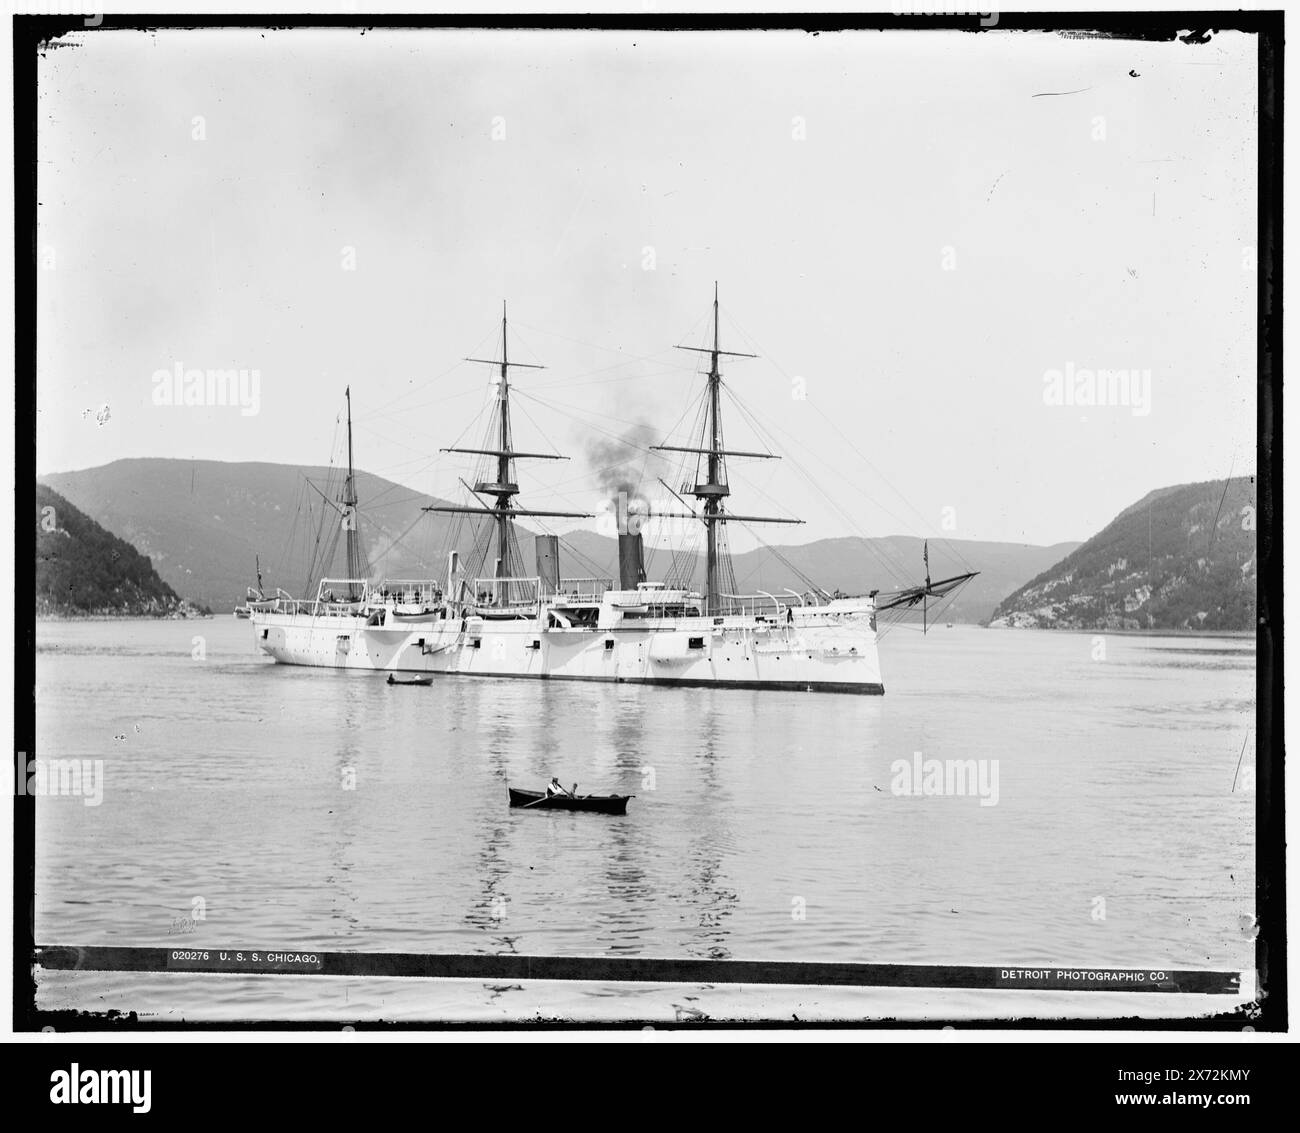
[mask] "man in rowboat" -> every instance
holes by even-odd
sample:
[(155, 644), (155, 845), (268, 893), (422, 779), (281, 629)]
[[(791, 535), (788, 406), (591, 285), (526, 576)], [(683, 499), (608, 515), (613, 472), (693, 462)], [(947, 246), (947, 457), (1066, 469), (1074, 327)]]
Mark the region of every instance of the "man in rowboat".
[(548, 784), (546, 788), (546, 798), (560, 796), (571, 797), (575, 797), (576, 783), (574, 785), (574, 791), (565, 790), (559, 782), (558, 778), (553, 776), (552, 780)]

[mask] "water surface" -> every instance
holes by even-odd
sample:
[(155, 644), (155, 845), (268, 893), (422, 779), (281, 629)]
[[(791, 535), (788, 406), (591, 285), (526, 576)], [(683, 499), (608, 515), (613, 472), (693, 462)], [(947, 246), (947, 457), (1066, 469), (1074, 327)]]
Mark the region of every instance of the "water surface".
[[(452, 678), (424, 687), (388, 687), (382, 676), (274, 666), (255, 652), (249, 623), (226, 618), (198, 621), (43, 622), (37, 627), (38, 756), (104, 760), (103, 803), (54, 796), (37, 799), (36, 937), (40, 943), (958, 963), (1253, 968), (1255, 646), (1253, 640), (1107, 635), (1101, 660), (1093, 635), (955, 627), (922, 634), (899, 626), (881, 641), (885, 697)], [(213, 981), (238, 994), (233, 1016), (283, 1013), (286, 998), (319, 1015), (319, 980), (225, 977), (43, 975), (42, 1005), (113, 1006), (196, 1017), (213, 1008)], [(894, 762), (931, 759), (997, 761), (998, 803), (981, 807), (979, 797), (897, 796)], [(625, 817), (508, 810), (506, 783), (537, 788), (553, 774), (585, 791), (636, 794)], [(430, 1002), (426, 980), (373, 994), (395, 1013)], [(365, 1009), (368, 985), (349, 980), (351, 1010)]]

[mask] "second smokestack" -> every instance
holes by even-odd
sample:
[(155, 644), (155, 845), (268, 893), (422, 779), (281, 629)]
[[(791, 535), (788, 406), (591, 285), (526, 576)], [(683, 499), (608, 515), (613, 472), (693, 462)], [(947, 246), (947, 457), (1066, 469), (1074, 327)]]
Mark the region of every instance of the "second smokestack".
[(635, 590), (640, 582), (644, 582), (646, 577), (644, 566), (642, 537), (639, 532), (635, 534), (619, 533), (619, 560), (620, 590)]

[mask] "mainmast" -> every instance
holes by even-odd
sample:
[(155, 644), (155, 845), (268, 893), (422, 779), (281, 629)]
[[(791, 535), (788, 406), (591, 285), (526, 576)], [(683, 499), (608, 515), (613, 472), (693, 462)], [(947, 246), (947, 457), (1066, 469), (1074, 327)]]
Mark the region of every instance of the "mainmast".
[(689, 517), (701, 520), (706, 526), (706, 615), (718, 614), (722, 607), (719, 530), (728, 518), (749, 522), (798, 524), (801, 520), (749, 516), (727, 515), (722, 502), (730, 493), (726, 475), (725, 458), (731, 456), (764, 459), (778, 459), (775, 454), (725, 450), (720, 412), (721, 376), (719, 362), (721, 356), (753, 358), (757, 355), (721, 350), (719, 340), (719, 306), (716, 280), (713, 305), (713, 341), (711, 347), (677, 347), (710, 355), (707, 395), (707, 415), (701, 447), (695, 448), (668, 445), (652, 446), (656, 450), (694, 453), (707, 456), (705, 482), (697, 482), (691, 492), (702, 504), (702, 511), (688, 513)]
[(721, 450), (721, 427), (719, 410), (721, 377), (719, 366), (719, 307), (715, 280), (715, 296), (713, 304), (714, 328), (709, 379), (709, 426), (711, 439), (708, 460), (707, 483), (695, 485), (695, 497), (703, 501), (705, 514), (714, 518), (706, 521), (707, 546), (706, 592), (707, 612), (714, 613), (719, 607), (718, 565), (717, 546), (718, 523), (716, 518), (720, 511), (722, 498), (730, 493), (726, 483)]
[[(495, 458), (495, 479), (476, 482), (471, 490), (477, 497), (490, 496), (496, 501), (492, 506), (472, 507), (438, 506), (424, 508), (425, 511), (449, 514), (475, 514), (492, 516), (496, 529), (496, 561), (493, 573), (496, 578), (512, 578), (511, 546), (512, 522), (518, 516), (589, 518), (590, 514), (516, 508), (512, 501), (520, 490), (512, 475), (511, 461), (522, 459), (568, 460), (564, 455), (518, 452), (513, 449), (509, 397), (510, 392), (509, 369), (544, 369), (544, 366), (509, 361), (507, 310), (503, 300), (501, 359), (466, 358), (466, 361), (483, 363), (499, 367), (497, 386), (496, 427), (489, 432), (495, 438), (496, 448), (443, 448), (443, 452), (483, 455)], [(509, 604), (506, 588), (497, 586), (494, 605), (504, 606)]]
[(509, 405), (509, 374), (507, 308), (503, 299), (502, 344), (498, 388), (499, 410), (499, 449), (497, 455), (497, 474), (494, 482), (481, 482), (475, 487), (477, 492), (494, 495), (498, 501), (496, 521), (497, 531), (497, 554), (494, 574), (498, 577), (509, 576), (509, 532), (511, 499), (518, 491), (517, 483), (512, 482), (510, 463), (512, 458)]

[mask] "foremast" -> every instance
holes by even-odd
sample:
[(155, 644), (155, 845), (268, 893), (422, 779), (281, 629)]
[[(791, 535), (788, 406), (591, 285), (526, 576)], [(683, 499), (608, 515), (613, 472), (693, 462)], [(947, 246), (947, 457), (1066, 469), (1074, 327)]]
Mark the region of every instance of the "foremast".
[[(587, 513), (516, 508), (514, 501), (520, 490), (514, 474), (513, 462), (521, 459), (568, 460), (567, 456), (516, 451), (513, 447), (510, 408), (510, 369), (545, 369), (540, 365), (509, 361), (507, 307), (503, 300), (501, 359), (467, 358), (463, 360), (498, 367), (496, 407), (489, 437), (495, 448), (444, 447), (443, 452), (488, 456), (495, 460), (494, 480), (478, 480), (470, 490), (480, 501), (480, 506), (434, 506), (423, 508), (426, 512), (491, 516), (495, 526), (496, 555), (493, 576), (498, 579), (513, 577), (522, 565), (514, 562), (512, 528), (515, 519), (522, 516), (537, 517), (590, 518)], [(508, 587), (496, 586), (492, 604), (499, 606), (509, 605)], [(493, 500), (490, 505), (481, 503), (485, 497)]]
[[(677, 348), (711, 355), (707, 380), (706, 415), (700, 447), (665, 445), (651, 446), (654, 450), (693, 453), (706, 458), (703, 462), (697, 461), (697, 477), (691, 493), (702, 505), (701, 510), (679, 515), (675, 513), (660, 513), (681, 518), (696, 518), (706, 526), (706, 565), (705, 614), (714, 615), (722, 611), (722, 556), (719, 544), (723, 526), (728, 519), (758, 523), (801, 524), (803, 520), (728, 514), (723, 502), (730, 494), (725, 461), (728, 456), (759, 459), (780, 459), (775, 454), (729, 450), (725, 449), (720, 409), (722, 383), (720, 357), (754, 358), (758, 355), (720, 350), (718, 288), (715, 280), (715, 294), (713, 302), (713, 334), (711, 347), (681, 346)], [(706, 476), (702, 483), (698, 476), (702, 462)]]

